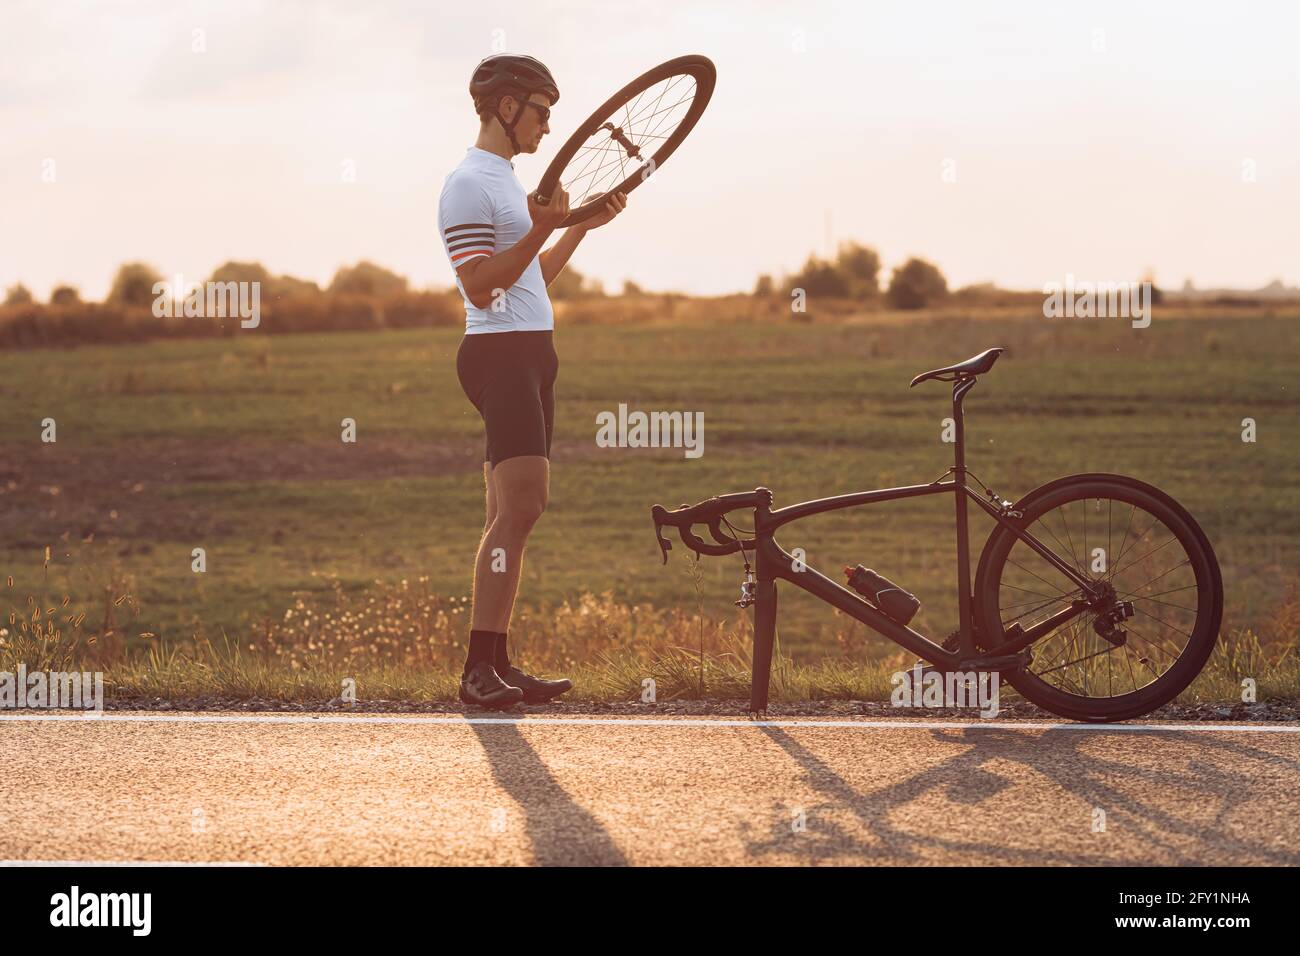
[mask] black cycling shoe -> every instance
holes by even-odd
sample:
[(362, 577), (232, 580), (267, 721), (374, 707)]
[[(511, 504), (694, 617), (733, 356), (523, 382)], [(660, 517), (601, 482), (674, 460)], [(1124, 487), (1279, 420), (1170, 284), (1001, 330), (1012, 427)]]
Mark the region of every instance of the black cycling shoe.
[(531, 703), (544, 703), (568, 691), (573, 687), (569, 679), (547, 680), (535, 677), (524, 672), (512, 665), (501, 676), (505, 683), (521, 691), (526, 702)]
[(524, 691), (503, 681), (489, 661), (479, 661), (463, 678), (460, 685), (459, 698), (463, 703), (476, 705), (487, 708), (498, 709), (511, 706), (524, 700)]

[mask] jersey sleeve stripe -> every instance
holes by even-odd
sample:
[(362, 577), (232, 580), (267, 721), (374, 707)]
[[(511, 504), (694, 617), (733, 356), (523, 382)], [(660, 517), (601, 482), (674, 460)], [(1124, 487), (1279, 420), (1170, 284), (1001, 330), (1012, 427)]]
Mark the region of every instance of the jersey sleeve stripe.
[(456, 252), (473, 247), (485, 248), (489, 250), (494, 250), (494, 243), (490, 241), (478, 240), (467, 240), (454, 242), (448, 244), (448, 252)]
[(450, 241), (459, 238), (463, 238), (471, 236), (485, 236), (490, 237), (494, 235), (494, 228), (487, 225), (473, 225), (469, 226), (462, 226), (450, 227), (444, 230), (444, 236)]
[(452, 255), (450, 260), (454, 263), (476, 257), (490, 257), (492, 251), (480, 248)]

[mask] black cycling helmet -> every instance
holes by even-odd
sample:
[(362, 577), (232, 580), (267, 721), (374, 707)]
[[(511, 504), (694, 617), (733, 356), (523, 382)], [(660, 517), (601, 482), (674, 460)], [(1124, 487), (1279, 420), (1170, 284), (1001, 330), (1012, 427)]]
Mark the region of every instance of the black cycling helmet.
[(553, 106), (559, 99), (558, 86), (548, 68), (535, 58), (526, 55), (498, 54), (483, 59), (473, 71), (469, 88), (476, 110), (481, 116), (488, 101), (496, 97), (497, 101), (492, 104), (493, 112), (505, 130), (515, 151), (520, 151), (513, 130), (523, 110), (517, 111), (512, 121), (506, 122), (499, 113), (499, 97), (508, 94), (522, 101), (535, 92), (547, 95)]

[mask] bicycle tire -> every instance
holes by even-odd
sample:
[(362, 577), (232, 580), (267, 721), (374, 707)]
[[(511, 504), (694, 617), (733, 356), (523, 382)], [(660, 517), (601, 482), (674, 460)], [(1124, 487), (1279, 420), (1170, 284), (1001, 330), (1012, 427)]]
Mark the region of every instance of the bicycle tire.
[(609, 195), (619, 192), (630, 193), (649, 177), (643, 172), (649, 166), (652, 174), (656, 174), (699, 120), (712, 95), (716, 81), (716, 67), (707, 57), (692, 54), (669, 60), (647, 71), (626, 85), (601, 105), (562, 146), (545, 171), (536, 192), (545, 198), (552, 195), (571, 159), (613, 114), (641, 93), (658, 83), (677, 75), (690, 74), (696, 81), (696, 91), (689, 109), (679, 124), (651, 158), (620, 183), (574, 209), (559, 228), (564, 228), (583, 221), (598, 212)]
[[(1063, 691), (1026, 669), (1004, 673), (1007, 680), (1024, 698), (1062, 717), (1088, 722), (1112, 722), (1144, 715), (1171, 701), (1192, 683), (1212, 653), (1222, 620), (1223, 592), (1220, 568), (1208, 537), (1187, 510), (1171, 497), (1149, 484), (1124, 476), (1105, 474), (1082, 474), (1060, 479), (1031, 491), (1012, 507), (1024, 516), (1012, 521), (1018, 528), (1026, 528), (1061, 505), (1095, 498), (1130, 503), (1158, 519), (1183, 547), (1197, 584), (1196, 618), (1187, 643), (1173, 664), (1151, 683), (1126, 694), (1093, 698)], [(1000, 524), (991, 534), (979, 559), (974, 588), (974, 612), (981, 645), (988, 649), (1006, 640), (1000, 598), (1007, 560), (1018, 537)]]

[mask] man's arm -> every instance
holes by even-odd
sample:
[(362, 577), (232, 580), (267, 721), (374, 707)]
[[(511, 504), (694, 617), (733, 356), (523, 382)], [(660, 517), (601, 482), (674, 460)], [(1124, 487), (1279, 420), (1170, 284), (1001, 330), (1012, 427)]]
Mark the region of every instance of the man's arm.
[[(553, 231), (567, 218), (569, 212), (567, 192), (558, 187), (549, 205), (540, 207), (531, 194), (528, 198), (528, 207), (532, 224), (529, 230), (519, 242), (498, 254), (488, 254), (485, 250), (473, 248), (473, 240), (459, 244), (468, 248), (462, 254), (469, 257), (455, 268), (466, 296), (475, 307), (482, 309), (490, 308), (494, 297), (494, 291), (507, 289), (514, 285)], [(458, 213), (449, 213), (449, 218), (456, 221)], [(468, 209), (456, 211), (464, 215)], [(482, 217), (481, 206), (478, 213)]]
[(601, 211), (580, 223), (569, 228), (554, 246), (538, 255), (545, 284), (549, 286), (562, 270), (583, 237), (591, 230), (607, 223), (626, 208), (626, 194), (621, 192), (610, 197)]
[(563, 269), (587, 231), (587, 226), (581, 223), (566, 230), (555, 245), (539, 254), (539, 261), (544, 282), (548, 287)]
[(536, 222), (519, 242), (500, 254), (470, 259), (456, 270), (466, 294), (472, 304), (481, 309), (489, 308), (493, 298), (493, 291), (497, 289), (507, 289), (514, 285), (552, 232), (554, 227), (540, 227)]

